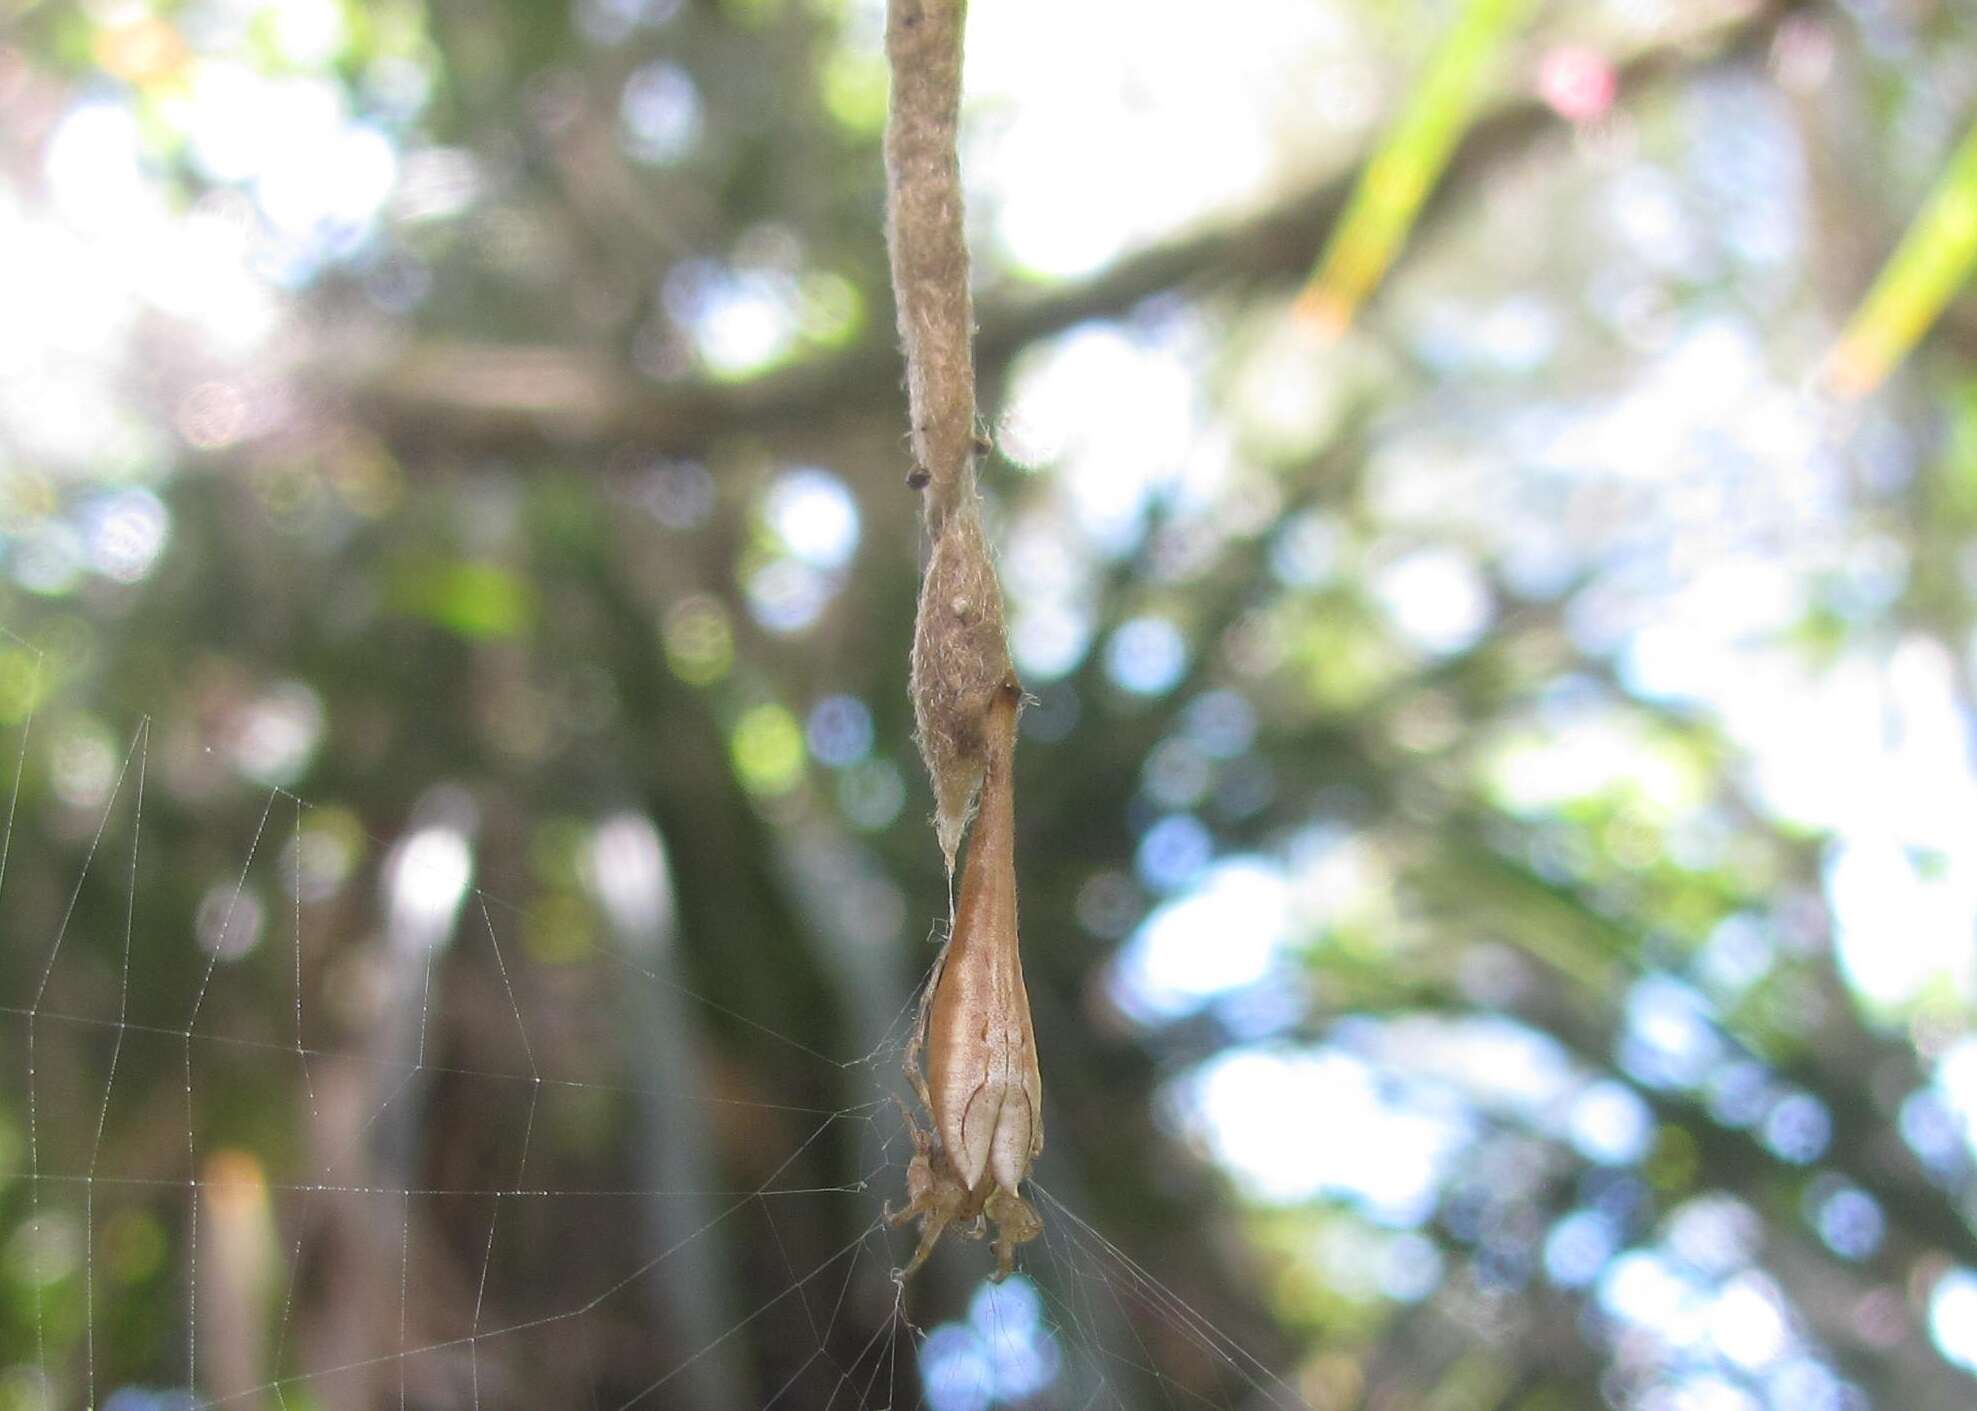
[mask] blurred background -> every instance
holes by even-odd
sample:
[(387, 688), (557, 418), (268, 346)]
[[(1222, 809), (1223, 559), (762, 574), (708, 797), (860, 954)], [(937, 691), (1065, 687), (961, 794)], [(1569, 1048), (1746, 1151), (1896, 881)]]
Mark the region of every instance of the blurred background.
[(993, 1294), (986, 1249), (953, 1239), (904, 1292), (888, 1278), (912, 1244), (879, 1220), (905, 1184), (899, 1057), (948, 901), (903, 685), (920, 546), (881, 230), (882, 5), (863, 0), (6, 0), (0, 63), (0, 1408), (1260, 1407), (1410, 1411), (1948, 1411), (1977, 1401), (1977, 779), (1970, 754), (1977, 595), (1977, 307), (1948, 303), (1977, 241), (1977, 18), (1936, 0), (1258, 0), (1242, 6), (1006, 0), (974, 7), (963, 140), (991, 456), (982, 472), (1029, 708), (1017, 779), (1024, 946), (1048, 1103), (1040, 1239)]

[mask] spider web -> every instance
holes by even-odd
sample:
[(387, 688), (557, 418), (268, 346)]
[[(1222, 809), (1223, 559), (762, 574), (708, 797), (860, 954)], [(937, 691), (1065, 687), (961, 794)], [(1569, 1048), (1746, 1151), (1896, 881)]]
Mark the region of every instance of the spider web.
[[(1046, 1226), (1009, 1283), (988, 1285), (986, 1249), (959, 1243), (906, 1287), (893, 1278), (915, 1237), (885, 1220), (912, 1148), (896, 1096), (913, 1001), (892, 1012), (871, 1052), (840, 1058), (697, 992), (677, 977), (662, 844), (643, 818), (604, 821), (593, 852), (611, 935), (552, 967), (520, 955), (526, 909), (472, 885), (475, 829), (466, 796), (441, 786), (398, 840), (356, 840), (380, 864), (374, 905), (356, 872), (327, 882), (324, 852), (349, 815), (274, 785), (259, 794), (244, 837), (158, 801), (161, 725), (141, 712), (99, 761), (93, 797), (50, 821), (74, 843), (66, 876), (22, 878), (14, 844), (27, 779), (63, 767), (35, 721), (45, 660), (29, 642), (0, 631), (36, 664), (28, 711), (0, 746), (11, 765), (0, 857), (0, 926), (12, 941), (0, 1001), (8, 1098), (0, 1102), (0, 1246), (26, 1296), (31, 1345), (7, 1350), (14, 1404), (95, 1408), (545, 1406), (806, 1406), (984, 1411), (991, 1406), (1304, 1405), (1296, 1391), (1044, 1185), (1034, 1189)], [(852, 1096), (847, 1106), (736, 1096), (709, 1072), (708, 1028), (795, 1065), (810, 1091)], [(157, 831), (190, 829), (219, 881), (180, 916), (189, 885), (145, 866)], [(622, 1166), (646, 1179), (607, 1187), (578, 1180), (571, 1150), (628, 1141), (643, 1152)], [(28, 886), (62, 888), (52, 936), (23, 925)], [(508, 1021), (470, 1026), (496, 1052), (461, 1051), (462, 1019), (489, 1003)], [(752, 1148), (755, 1179), (729, 1186), (715, 1172), (734, 1145)], [(483, 1149), (456, 1176), (461, 1113)], [(530, 1369), (575, 1367), (582, 1385), (545, 1385)], [(455, 1135), (445, 1148), (423, 1145), (439, 1120)], [(814, 1180), (835, 1150), (843, 1180)]]

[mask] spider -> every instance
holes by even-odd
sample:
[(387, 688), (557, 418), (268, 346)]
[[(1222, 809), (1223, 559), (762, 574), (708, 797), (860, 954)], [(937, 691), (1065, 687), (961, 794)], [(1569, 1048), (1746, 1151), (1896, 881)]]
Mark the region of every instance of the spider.
[(1043, 1147), (1041, 1087), (1029, 1006), (1020, 963), (1014, 859), (1013, 752), (1021, 690), (1012, 678), (997, 692), (990, 706), (980, 808), (970, 837), (954, 928), (924, 991), (904, 1062), (906, 1075), (930, 1123), (925, 1126), (900, 1102), (916, 1150), (907, 1170), (907, 1204), (896, 1212), (888, 1204), (884, 1215), (894, 1226), (918, 1217), (920, 1237), (915, 1254), (897, 1276), (904, 1280), (921, 1266), (950, 1226), (972, 1240), (985, 1237), (984, 1220), (995, 1225), (996, 1282), (1012, 1272), (1015, 1247), (1042, 1232), (1042, 1218), (1017, 1191)]

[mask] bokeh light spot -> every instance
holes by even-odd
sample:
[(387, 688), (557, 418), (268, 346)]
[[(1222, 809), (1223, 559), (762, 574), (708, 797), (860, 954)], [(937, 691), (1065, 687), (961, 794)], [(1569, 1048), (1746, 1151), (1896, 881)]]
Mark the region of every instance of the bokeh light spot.
[(690, 74), (677, 64), (657, 60), (637, 68), (627, 79), (620, 97), (619, 116), (626, 149), (636, 160), (651, 165), (669, 165), (688, 155), (698, 140), (702, 125), (702, 105), (698, 90)]
[(839, 779), (837, 794), (840, 808), (849, 822), (863, 831), (875, 832), (890, 826), (897, 818), (905, 802), (906, 793), (905, 782), (898, 768), (887, 759), (867, 759), (846, 769)]
[(1162, 694), (1178, 684), (1187, 667), (1187, 647), (1178, 627), (1164, 618), (1147, 616), (1130, 619), (1114, 632), (1107, 647), (1106, 664), (1108, 675), (1118, 686), (1136, 695), (1151, 696)]
[(1156, 892), (1169, 892), (1184, 886), (1200, 874), (1213, 856), (1213, 840), (1205, 826), (1192, 816), (1179, 814), (1162, 819), (1147, 830), (1136, 851), (1136, 870), (1148, 886)]
[(1945, 1358), (1968, 1371), (1977, 1372), (1977, 1274), (1966, 1268), (1955, 1267), (1938, 1279), (1928, 1295), (1928, 1322), (1931, 1338)]
[(668, 665), (681, 680), (696, 687), (709, 685), (725, 676), (733, 663), (734, 643), (726, 611), (718, 600), (708, 595), (692, 595), (675, 604), (665, 616), (662, 635)]
[(854, 555), (860, 536), (860, 516), (856, 501), (842, 479), (828, 471), (814, 467), (798, 467), (779, 476), (770, 487), (764, 501), (764, 519), (791, 555), (814, 568), (830, 570), (844, 567)]
[(1817, 1203), (1813, 1213), (1814, 1222), (1821, 1238), (1828, 1247), (1844, 1258), (1858, 1260), (1869, 1258), (1878, 1250), (1887, 1224), (1879, 1205), (1872, 1196), (1856, 1187), (1844, 1186), (1832, 1191)]
[(919, 1348), (920, 1373), (928, 1404), (935, 1411), (987, 1411), (995, 1396), (994, 1375), (989, 1353), (975, 1330), (966, 1324), (947, 1323), (934, 1327)]
[(1542, 100), (1562, 117), (1573, 122), (1590, 122), (1604, 115), (1611, 106), (1617, 93), (1618, 83), (1615, 68), (1599, 51), (1584, 46), (1562, 45), (1547, 51), (1540, 62), (1537, 87)]
[(305, 771), (321, 739), (326, 719), (322, 701), (315, 691), (301, 681), (285, 681), (272, 686), (241, 709), (233, 723), (228, 752), (236, 768), (246, 776), (267, 785), (292, 785)]
[(870, 711), (858, 697), (847, 695), (833, 695), (818, 702), (812, 709), (806, 723), (806, 737), (812, 756), (826, 766), (841, 768), (855, 763), (867, 755), (872, 747), (874, 727)]
[(746, 592), (751, 616), (767, 630), (785, 635), (799, 632), (815, 623), (832, 596), (831, 585), (824, 575), (811, 565), (794, 558), (778, 557), (754, 569), (747, 577)]
[(1207, 692), (1189, 703), (1183, 714), (1183, 728), (1188, 738), (1205, 754), (1215, 759), (1229, 759), (1244, 754), (1253, 744), (1257, 729), (1256, 712), (1248, 700), (1237, 692), (1225, 689)]
[(195, 915), (194, 930), (201, 949), (223, 961), (236, 960), (252, 952), (260, 942), (265, 918), (264, 908), (257, 894), (234, 883), (219, 883), (210, 888), (201, 900)]
[(794, 717), (782, 706), (764, 703), (747, 710), (735, 724), (731, 739), (731, 750), (737, 773), (746, 787), (761, 795), (777, 795), (789, 792), (803, 779), (803, 734)]
[(1651, 1113), (1644, 1100), (1627, 1085), (1610, 1079), (1589, 1085), (1572, 1104), (1568, 1125), (1573, 1146), (1588, 1159), (1604, 1165), (1631, 1164), (1645, 1155), (1653, 1137), (1654, 1125)]
[(1469, 557), (1450, 548), (1425, 548), (1406, 555), (1376, 574), (1372, 589), (1398, 632), (1423, 650), (1436, 654), (1451, 654), (1473, 645), (1488, 627), (1493, 613), (1487, 586)]
[(1547, 1234), (1543, 1248), (1543, 1261), (1547, 1275), (1554, 1284), (1566, 1288), (1580, 1288), (1591, 1284), (1612, 1257), (1618, 1246), (1618, 1234), (1611, 1219), (1598, 1210), (1577, 1210), (1557, 1222)]
[[(1192, 888), (1156, 909), (1144, 920), (1117, 960), (1113, 985), (1122, 1008), (1147, 1022), (1170, 1020), (1191, 1012), (1211, 999), (1265, 979), (1292, 935), (1291, 889), (1280, 868), (1259, 857), (1233, 857), (1206, 869)], [(1178, 825), (1173, 838), (1184, 849), (1191, 834)]]
[(1790, 1093), (1776, 1102), (1763, 1120), (1760, 1131), (1765, 1146), (1780, 1158), (1795, 1164), (1806, 1164), (1818, 1159), (1827, 1150), (1833, 1124), (1824, 1104), (1808, 1093)]

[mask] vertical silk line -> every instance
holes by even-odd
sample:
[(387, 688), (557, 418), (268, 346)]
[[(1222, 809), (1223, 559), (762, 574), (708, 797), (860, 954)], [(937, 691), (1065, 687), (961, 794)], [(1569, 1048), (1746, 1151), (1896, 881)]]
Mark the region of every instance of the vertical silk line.
[(951, 881), (961, 838), (980, 787), (987, 747), (983, 729), (995, 693), (1013, 674), (1006, 640), (1000, 587), (982, 528), (974, 468), (978, 449), (973, 355), (973, 312), (956, 141), (966, 9), (964, 0), (890, 0), (886, 36), (892, 88), (885, 142), (888, 251), (908, 392), (910, 440), (916, 466), (908, 482), (920, 488), (931, 549), (919, 596), (911, 664), (917, 740), (933, 784), (937, 834)]
[[(1014, 865), (1013, 756), (1021, 697), (1008, 650), (999, 583), (982, 526), (975, 472), (978, 441), (972, 348), (973, 316), (957, 147), (966, 0), (889, 0), (886, 44), (893, 91), (885, 138), (888, 249), (906, 377), (914, 468), (907, 482), (920, 491), (931, 547), (918, 599), (910, 677), (918, 743), (933, 783), (936, 831), (950, 882), (949, 937), (922, 998), (904, 1067), (930, 1125), (905, 1114), (916, 1152), (907, 1171), (908, 1204), (888, 1221), (919, 1221), (919, 1246), (899, 1278), (918, 1268), (953, 1221), (994, 1224), (997, 1280), (1012, 1270), (1015, 1248), (1042, 1231), (1035, 1210), (1018, 1192), (1042, 1146), (1041, 1085), (1020, 962)], [(982, 794), (987, 794), (956, 904), (953, 887), (960, 839)]]

